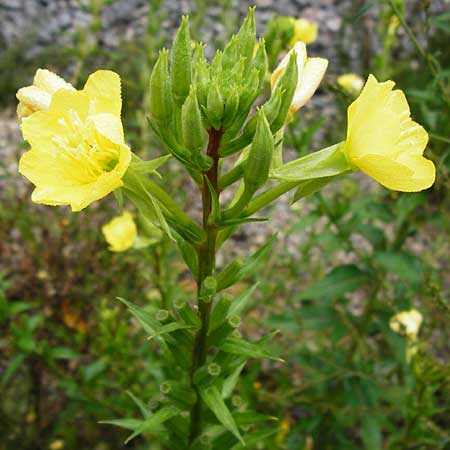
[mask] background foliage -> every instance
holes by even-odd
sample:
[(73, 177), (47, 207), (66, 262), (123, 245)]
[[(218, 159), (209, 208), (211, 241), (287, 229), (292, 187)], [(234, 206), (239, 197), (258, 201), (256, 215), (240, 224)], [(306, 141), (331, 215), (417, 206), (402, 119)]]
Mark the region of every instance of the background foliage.
[[(424, 1), (400, 1), (350, 2), (341, 12), (338, 41), (320, 46), (321, 35), (310, 51), (322, 56), (332, 53), (329, 72), (321, 91), (290, 126), (288, 143), (292, 157), (343, 139), (346, 108), (352, 99), (337, 87), (336, 76), (354, 69), (364, 76), (371, 72), (381, 79), (393, 78), (409, 98), (414, 118), (431, 133), (427, 155), (434, 160), (439, 174), (434, 188), (419, 194), (392, 194), (360, 175), (347, 178), (288, 210), (288, 199), (266, 213), (272, 217), (269, 224), (248, 225), (221, 254), (224, 263), (246, 246), (255, 246), (273, 231), (279, 231), (275, 247), (247, 282), (237, 286), (237, 294), (259, 280), (253, 299), (253, 309), (240, 329), (246, 335), (260, 337), (263, 328), (280, 329), (273, 351), (286, 361), (249, 364), (243, 372), (232, 401), (243, 410), (252, 409), (279, 417), (277, 433), (258, 442), (259, 449), (379, 450), (450, 449), (450, 383), (448, 319), (450, 315), (449, 242), (450, 218), (449, 170), (450, 166), (450, 52), (445, 42), (450, 38), (450, 14)], [(139, 413), (132, 395), (146, 400), (151, 409), (161, 400), (160, 386), (165, 377), (158, 365), (158, 346), (149, 341), (115, 297), (125, 297), (155, 313), (169, 300), (191, 296), (196, 288), (171, 245), (163, 239), (146, 249), (116, 255), (109, 252), (99, 230), (114, 213), (113, 198), (77, 214), (30, 204), (30, 186), (16, 176), (14, 163), (22, 149), (16, 148), (13, 139), (4, 143), (6, 157), (0, 160), (0, 391), (1, 448), (26, 450), (51, 449), (113, 450), (122, 448), (127, 431), (98, 424), (100, 420)], [(164, 153), (145, 121), (148, 79), (159, 49), (172, 37), (168, 27), (169, 1), (149, 1), (144, 34), (109, 48), (104, 42), (103, 9), (113, 3), (92, 0), (85, 5), (92, 18), (89, 28), (71, 33), (73, 46), (57, 44), (29, 52), (34, 43), (31, 35), (9, 46), (0, 55), (0, 99), (6, 111), (0, 120), (10, 122), (16, 88), (28, 84), (37, 66), (45, 66), (65, 75), (76, 85), (82, 85), (89, 73), (100, 67), (119, 71), (124, 85), (124, 120), (128, 140), (135, 151), (154, 156)], [(221, 31), (208, 42), (210, 49), (224, 41), (236, 30), (241, 16), (236, 4), (229, 0), (216, 1), (212, 11), (208, 2), (192, 1), (191, 25), (198, 39), (212, 14), (225, 19)], [(396, 312), (415, 307), (424, 315), (417, 354), (410, 363), (406, 359), (406, 339), (389, 329), (389, 320)], [(183, 174), (174, 172), (170, 189), (189, 210), (195, 211), (195, 197)], [(161, 448), (150, 434), (128, 443), (129, 449)], [(351, 41), (361, 39), (356, 51)]]

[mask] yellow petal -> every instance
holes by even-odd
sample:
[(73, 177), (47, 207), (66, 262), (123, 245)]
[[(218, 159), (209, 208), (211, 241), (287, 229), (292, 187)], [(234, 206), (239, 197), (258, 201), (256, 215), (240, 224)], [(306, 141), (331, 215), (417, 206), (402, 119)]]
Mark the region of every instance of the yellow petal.
[(302, 74), (302, 78), (299, 79), (299, 83), (296, 89), (290, 110), (294, 112), (304, 106), (311, 98), (317, 89), (325, 74), (328, 64), (328, 60), (321, 58), (307, 58)]
[(73, 86), (69, 83), (66, 82), (63, 78), (48, 70), (44, 69), (38, 69), (35, 75), (33, 83), (36, 87), (40, 88), (50, 94), (56, 93), (59, 89), (63, 89), (74, 90)]
[(398, 90), (392, 91), (394, 84), (391, 80), (380, 84), (371, 74), (360, 96), (350, 106), (348, 110), (348, 122), (347, 139), (345, 145), (345, 151), (349, 161), (382, 184), (390, 189), (411, 192), (419, 191), (430, 187), (435, 179), (435, 171), (434, 164), (422, 156), (429, 137), (423, 127), (411, 120), (409, 107), (403, 92)]
[(291, 39), (291, 45), (298, 41), (302, 41), (306, 44), (310, 44), (316, 40), (318, 32), (318, 23), (311, 22), (303, 18), (301, 18), (294, 21), (294, 33)]
[(303, 73), (303, 68), (307, 59), (306, 46), (303, 42), (297, 42), (285, 56), (274, 71), (271, 77), (271, 86), (272, 92), (281, 77), (284, 73), (289, 62), (291, 56), (294, 51), (296, 53), (298, 73), (298, 79), (300, 80)]
[(120, 118), (122, 102), (121, 99), (121, 84), (119, 75), (112, 71), (104, 70), (100, 70), (89, 76), (83, 90), (87, 95), (91, 103), (91, 107), (90, 114), (96, 114), (107, 113), (112, 114)]
[(46, 91), (35, 86), (28, 86), (18, 90), (16, 94), (17, 99), (25, 105), (25, 106), (33, 111), (46, 110), (49, 108), (51, 101), (51, 95)]
[(123, 215), (116, 217), (102, 227), (102, 231), (111, 251), (117, 252), (121, 252), (126, 250), (133, 246), (137, 236), (137, 229), (132, 216), (129, 212), (125, 212)]
[(89, 116), (88, 122), (92, 122), (93, 126), (98, 132), (112, 141), (112, 142), (122, 144), (124, 143), (124, 135), (123, 128), (121, 120), (117, 116), (106, 113)]

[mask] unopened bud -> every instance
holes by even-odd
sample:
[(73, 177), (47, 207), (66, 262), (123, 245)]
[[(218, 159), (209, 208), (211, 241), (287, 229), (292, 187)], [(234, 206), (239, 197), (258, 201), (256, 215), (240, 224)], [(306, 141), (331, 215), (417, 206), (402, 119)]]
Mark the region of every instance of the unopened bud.
[(260, 88), (264, 81), (268, 68), (268, 59), (264, 39), (260, 39), (257, 52), (253, 61), (253, 67), (258, 70), (259, 78), (259, 82)]
[(223, 122), (223, 126), (226, 130), (232, 123), (235, 117), (238, 110), (239, 104), (239, 96), (238, 91), (236, 87), (232, 87), (230, 93), (227, 97), (224, 111)]
[(212, 276), (207, 276), (204, 280), (201, 287), (201, 296), (204, 301), (210, 301), (212, 296), (216, 293), (217, 289), (217, 282), (216, 278)]
[(204, 51), (204, 46), (201, 44), (197, 44), (194, 53), (193, 62), (194, 80), (194, 84), (196, 88), (197, 98), (201, 105), (206, 106), (207, 102), (208, 89), (210, 81), (209, 70), (208, 65), (203, 55)]
[(224, 111), (224, 101), (221, 92), (220, 92), (217, 80), (213, 80), (210, 85), (210, 86), (207, 98), (207, 116), (212, 125), (216, 130), (220, 129), (223, 115)]
[(254, 8), (249, 8), (249, 12), (240, 29), (237, 35), (237, 39), (239, 51), (240, 54), (246, 58), (247, 63), (247, 67), (248, 67), (252, 58), (255, 45), (256, 37), (256, 29), (254, 15)]
[(221, 372), (221, 367), (219, 364), (215, 363), (210, 363), (208, 366), (208, 373), (212, 376), (218, 376)]
[(185, 102), (182, 107), (181, 119), (183, 143), (187, 149), (194, 153), (198, 153), (202, 150), (204, 142), (204, 130), (202, 124), (201, 114), (197, 99), (195, 88), (191, 87), (190, 92)]
[(224, 69), (232, 69), (235, 65), (237, 61), (239, 56), (238, 51), (239, 51), (238, 46), (238, 41), (236, 36), (232, 36), (231, 40), (226, 46), (223, 53), (222, 60), (222, 64)]
[(180, 107), (184, 102), (189, 93), (191, 81), (191, 42), (188, 23), (188, 17), (184, 16), (174, 40), (171, 55), (171, 66), (172, 92), (175, 103)]
[(173, 106), (173, 102), (171, 94), (168, 64), (168, 50), (162, 50), (154, 67), (150, 81), (150, 114), (159, 124), (168, 123), (172, 119)]
[(255, 191), (264, 185), (268, 178), (274, 147), (274, 142), (270, 126), (261, 108), (258, 112), (258, 120), (255, 135), (245, 164), (244, 173), (244, 179), (246, 187)]

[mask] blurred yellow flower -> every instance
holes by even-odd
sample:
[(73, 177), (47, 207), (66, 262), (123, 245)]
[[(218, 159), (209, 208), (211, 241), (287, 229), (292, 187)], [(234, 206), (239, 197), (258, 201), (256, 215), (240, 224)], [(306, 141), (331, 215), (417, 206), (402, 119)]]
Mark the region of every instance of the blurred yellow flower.
[(71, 91), (75, 90), (73, 86), (57, 75), (45, 69), (38, 69), (35, 75), (32, 85), (19, 89), (16, 96), (19, 101), (17, 109), (17, 115), (20, 121), (23, 118), (28, 116), (34, 112), (49, 109), (52, 97), (58, 90), (63, 89)]
[(364, 86), (364, 80), (358, 75), (354, 73), (348, 73), (341, 75), (337, 78), (337, 82), (340, 87), (349, 94), (353, 96), (356, 96), (360, 93)]
[(102, 227), (102, 231), (109, 246), (109, 249), (114, 252), (121, 252), (125, 251), (134, 245), (137, 235), (137, 228), (132, 216), (129, 212), (125, 212), (121, 215), (114, 218), (108, 223)]
[(56, 439), (49, 445), (49, 449), (52, 450), (60, 450), (64, 448), (65, 444), (63, 440), (61, 439)]
[(292, 19), (294, 24), (294, 32), (289, 45), (293, 46), (296, 42), (301, 41), (305, 43), (305, 44), (309, 44), (315, 41), (317, 37), (318, 31), (318, 24), (313, 22), (307, 21), (309, 20), (302, 18), (297, 19)]
[(121, 89), (119, 76), (111, 71), (97, 71), (89, 77), (83, 90), (58, 89), (53, 95), (48, 109), (35, 112), (22, 120), (21, 129), (25, 140), (29, 142), (31, 149), (22, 156), (19, 163), (19, 171), (36, 186), (32, 196), (34, 202), (49, 205), (70, 205), (73, 211), (79, 211), (123, 185), (122, 178), (128, 167), (131, 159), (131, 151), (125, 143), (121, 117)]
[(403, 334), (412, 341), (416, 341), (423, 319), (422, 314), (415, 309), (412, 309), (408, 311), (403, 311), (397, 314), (390, 319), (390, 327), (395, 333)]
[(328, 65), (328, 60), (321, 58), (311, 58), (307, 57), (306, 45), (302, 42), (297, 42), (294, 46), (282, 60), (271, 76), (271, 87), (273, 91), (277, 83), (285, 71), (292, 53), (295, 52), (297, 56), (298, 76), (298, 80), (296, 89), (290, 109), (290, 113), (295, 113), (309, 101), (318, 87), (324, 75)]
[(402, 90), (392, 90), (395, 83), (391, 81), (379, 83), (374, 76), (370, 75), (361, 94), (348, 108), (348, 118), (347, 139), (344, 146), (344, 150), (350, 163), (364, 172), (389, 189), (408, 192), (414, 192), (429, 188), (435, 181), (435, 168), (434, 163), (422, 156), (429, 137), (423, 127), (411, 120), (409, 106)]

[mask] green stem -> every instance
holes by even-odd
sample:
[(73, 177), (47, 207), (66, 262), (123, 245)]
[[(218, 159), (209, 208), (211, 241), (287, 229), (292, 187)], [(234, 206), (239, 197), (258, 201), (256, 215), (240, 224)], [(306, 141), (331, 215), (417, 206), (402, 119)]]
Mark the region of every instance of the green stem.
[(200, 293), (202, 284), (206, 277), (214, 275), (216, 258), (217, 225), (209, 222), (209, 218), (212, 208), (212, 202), (211, 193), (208, 186), (208, 180), (219, 196), (218, 181), (218, 177), (219, 155), (218, 151), (223, 133), (223, 131), (211, 129), (209, 133), (209, 142), (207, 151), (207, 155), (211, 157), (213, 161), (212, 167), (207, 171), (203, 173), (202, 200), (203, 212), (203, 229), (206, 235), (206, 240), (198, 246), (197, 251), (199, 263), (197, 281), (197, 299), (200, 318), (201, 322), (201, 326), (195, 338), (190, 375), (190, 379), (192, 388), (197, 391), (197, 400), (191, 410), (190, 419), (190, 423), (189, 444), (192, 444), (197, 437), (200, 436), (203, 430), (203, 403), (195, 385), (193, 380), (196, 370), (205, 364), (208, 352), (207, 337), (212, 300), (206, 301), (202, 299)]
[(249, 202), (248, 206), (245, 210), (245, 215), (250, 215), (258, 211), (269, 204), (282, 195), (295, 187), (301, 183), (301, 181), (284, 181), (273, 187), (261, 194), (251, 201)]

